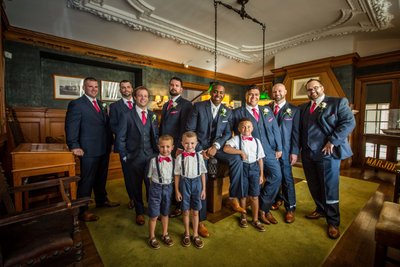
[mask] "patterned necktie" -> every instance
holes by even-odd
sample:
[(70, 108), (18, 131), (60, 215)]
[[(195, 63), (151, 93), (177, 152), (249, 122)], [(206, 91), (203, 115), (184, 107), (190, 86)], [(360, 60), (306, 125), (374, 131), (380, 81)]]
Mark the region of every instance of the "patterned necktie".
[(243, 140), (246, 141), (244, 140), (252, 141), (253, 139), (253, 137), (250, 137), (242, 136), (242, 140)]
[(133, 102), (129, 100), (127, 101), (128, 105), (128, 107), (131, 111), (133, 107), (132, 103)]
[(169, 162), (167, 163), (171, 162), (171, 161), (170, 157), (161, 157), (160, 155), (159, 160), (160, 163), (164, 161)]
[(96, 100), (91, 101), (93, 102), (94, 107), (99, 114), (100, 110), (100, 109)]
[(147, 120), (146, 116), (146, 112), (144, 111), (142, 111), (142, 124), (145, 125)]
[(313, 103), (310, 109), (310, 114), (312, 114), (315, 110), (317, 105), (316, 102), (313, 101)]
[(171, 99), (170, 98), (167, 108), (167, 110), (170, 110), (172, 108), (173, 104), (173, 100)]
[(259, 121), (259, 115), (256, 108), (252, 108), (253, 114), (257, 122)]
[(183, 153), (182, 151), (182, 155), (185, 157), (190, 156), (194, 157), (195, 156), (195, 152), (188, 152), (184, 151)]
[(275, 117), (278, 113), (279, 111), (279, 105), (275, 105), (274, 113)]

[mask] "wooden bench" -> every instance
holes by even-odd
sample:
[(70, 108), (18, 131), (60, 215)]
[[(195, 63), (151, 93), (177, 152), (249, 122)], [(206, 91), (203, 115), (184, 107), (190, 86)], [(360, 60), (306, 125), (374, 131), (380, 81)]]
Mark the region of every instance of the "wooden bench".
[(400, 263), (397, 261), (388, 257), (387, 252), (388, 247), (400, 249), (400, 204), (395, 203), (391, 202), (384, 202), (375, 230), (375, 239), (376, 243), (375, 260), (375, 266), (385, 266), (386, 261), (388, 261), (399, 265)]
[(218, 169), (217, 174), (215, 178), (209, 178), (207, 182), (206, 194), (207, 198), (207, 208), (208, 212), (215, 213), (221, 211), (223, 198), (229, 194), (229, 167), (226, 163), (218, 162)]

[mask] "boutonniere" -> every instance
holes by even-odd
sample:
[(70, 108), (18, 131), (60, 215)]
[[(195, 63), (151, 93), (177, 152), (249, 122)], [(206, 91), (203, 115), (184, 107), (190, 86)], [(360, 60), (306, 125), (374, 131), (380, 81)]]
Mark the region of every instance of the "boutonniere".
[(320, 108), (320, 112), (321, 112), (327, 107), (327, 103), (326, 102), (322, 102), (317, 106)]
[(175, 109), (177, 107), (178, 103), (177, 102), (173, 102), (172, 105), (172, 109)]
[(103, 110), (107, 110), (107, 103), (103, 102), (102, 105), (101, 105)]
[(156, 114), (153, 114), (151, 120), (153, 123), (156, 119)]
[(222, 108), (220, 112), (220, 116), (224, 116), (225, 118), (227, 110), (224, 108)]
[(266, 116), (268, 115), (270, 111), (268, 110), (270, 109), (264, 108), (263, 109), (263, 115)]
[(289, 108), (288, 107), (284, 113), (285, 116), (285, 114), (288, 115), (290, 117), (292, 117), (292, 110)]

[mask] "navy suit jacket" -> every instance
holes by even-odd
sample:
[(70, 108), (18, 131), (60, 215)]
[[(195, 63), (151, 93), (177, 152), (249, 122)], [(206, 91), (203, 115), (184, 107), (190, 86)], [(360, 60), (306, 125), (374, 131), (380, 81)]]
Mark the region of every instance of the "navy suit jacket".
[[(124, 102), (122, 98), (121, 99), (111, 104), (110, 103), (109, 109), (110, 125), (112, 133), (114, 133), (114, 138), (115, 138), (118, 131), (118, 127), (121, 116), (125, 113), (130, 113), (135, 112), (135, 109), (130, 110), (126, 104)], [(114, 147), (114, 152), (118, 152), (117, 146), (115, 144)], [(134, 108), (134, 102), (132, 102)]]
[[(137, 113), (134, 105), (133, 112), (123, 113), (120, 119), (117, 133), (115, 143), (115, 145), (121, 156), (123, 157), (127, 156), (128, 159), (133, 159), (137, 157), (141, 157), (143, 154), (143, 139), (144, 141), (143, 127), (141, 119)], [(158, 122), (156, 114), (148, 109), (147, 121), (148, 120), (150, 124), (150, 139), (152, 150), (147, 152), (150, 154), (154, 154), (158, 152)]]
[(188, 131), (192, 131), (196, 132), (199, 143), (197, 150), (203, 150), (208, 148), (215, 143), (219, 143), (221, 150), (226, 142), (231, 136), (230, 121), (232, 113), (231, 109), (227, 108), (225, 105), (221, 104), (217, 114), (217, 128), (214, 136), (211, 136), (212, 124), (213, 119), (211, 109), (211, 103), (209, 99), (208, 100), (195, 103), (192, 111), (187, 122), (186, 129)]
[(167, 111), (168, 102), (164, 104), (162, 111), (161, 117), (160, 128), (160, 135), (169, 134), (174, 138), (174, 144), (176, 148), (181, 147), (181, 142), (182, 134), (184, 133), (188, 118), (193, 108), (193, 106), (191, 102), (187, 100), (180, 96), (176, 101), (176, 106), (171, 108)]
[(101, 111), (97, 112), (93, 105), (87, 97), (84, 94), (83, 96), (69, 103), (66, 115), (65, 124), (66, 141), (69, 149), (81, 148), (84, 152), (84, 157), (95, 157), (103, 155), (110, 152), (112, 140), (108, 116), (102, 102), (98, 100), (97, 101)]
[[(233, 117), (231, 126), (234, 130), (235, 134), (238, 134), (238, 125), (241, 118), (247, 118), (251, 120), (253, 124), (254, 129), (252, 135), (260, 140), (263, 146), (266, 158), (275, 158), (275, 151), (282, 151), (282, 141), (280, 131), (278, 126), (277, 121), (271, 109), (267, 106), (259, 106), (261, 125), (263, 129), (260, 129), (259, 125), (253, 116), (249, 111), (248, 112), (245, 105), (238, 108), (233, 111)], [(267, 134), (264, 135), (262, 134), (262, 130)]]
[[(300, 112), (299, 108), (293, 105), (286, 101), (285, 105), (283, 105), (276, 116), (277, 122), (281, 133), (283, 150), (282, 151), (283, 153), (282, 158), (289, 159), (290, 154), (294, 154), (298, 155), (300, 151), (299, 144), (300, 140), (299, 134)], [(271, 102), (269, 105), (272, 110), (274, 110), (274, 102)]]
[[(321, 103), (313, 112), (317, 112), (317, 118), (315, 123), (310, 127), (307, 123), (310, 113), (310, 102), (300, 105), (302, 121), (300, 125), (301, 141), (301, 147), (303, 150), (307, 148), (314, 152), (316, 158), (323, 156), (321, 151), (327, 141), (330, 141), (334, 146), (333, 158), (340, 159), (345, 159), (353, 155), (347, 139), (348, 135), (351, 133), (355, 126), (355, 120), (346, 98), (338, 98), (325, 96), (323, 103), (326, 103), (324, 108), (321, 107)], [(310, 135), (313, 136), (312, 140), (307, 140), (306, 136)]]

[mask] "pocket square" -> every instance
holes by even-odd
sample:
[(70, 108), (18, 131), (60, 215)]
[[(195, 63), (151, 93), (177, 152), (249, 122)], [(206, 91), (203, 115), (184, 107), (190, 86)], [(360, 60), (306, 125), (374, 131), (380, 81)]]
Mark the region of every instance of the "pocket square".
[(284, 120), (288, 121), (292, 121), (294, 119), (292, 118), (284, 118)]
[(223, 119), (222, 123), (227, 123), (229, 121), (225, 120), (225, 122)]
[(179, 112), (177, 111), (171, 111), (170, 114), (177, 114)]
[(268, 119), (268, 122), (270, 122), (274, 119), (272, 117)]

